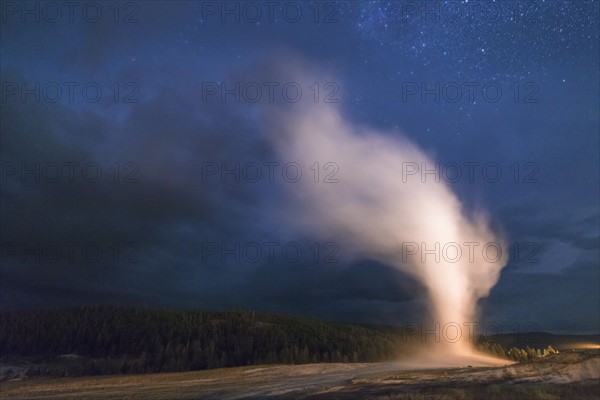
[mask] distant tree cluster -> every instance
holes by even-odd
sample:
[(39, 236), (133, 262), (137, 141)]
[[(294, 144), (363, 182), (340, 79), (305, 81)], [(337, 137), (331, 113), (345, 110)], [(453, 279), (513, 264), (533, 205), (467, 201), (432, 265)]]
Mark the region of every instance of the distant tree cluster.
[[(31, 364), (27, 375), (92, 375), (187, 371), (258, 364), (294, 364), (336, 362), (372, 362), (397, 360), (402, 352), (411, 346), (400, 328), (343, 324), (321, 321), (316, 319), (257, 313), (250, 310), (234, 310), (226, 312), (157, 310), (108, 306), (54, 310), (32, 310), (0, 313), (0, 357), (3, 362), (26, 358)], [(555, 352), (551, 347), (541, 350), (512, 348), (508, 351), (498, 344), (481, 341), (478, 346), (481, 350), (503, 358), (519, 361), (529, 361)]]
[(330, 323), (313, 319), (263, 314), (242, 310), (223, 312), (189, 311), (169, 311), (105, 306), (60, 310), (44, 310), (0, 313), (0, 354), (2, 358), (21, 356), (36, 357), (40, 360), (49, 360), (65, 354), (77, 354), (86, 358), (85, 364), (77, 374), (109, 374), (184, 371), (257, 364), (343, 362), (370, 362), (397, 359), (401, 335), (392, 328), (380, 328)]
[(521, 362), (526, 362), (541, 358), (549, 355), (559, 353), (550, 345), (544, 349), (535, 349), (528, 346), (525, 349), (513, 347), (507, 350), (497, 343), (489, 342), (481, 339), (477, 346), (481, 351), (489, 353), (498, 357)]

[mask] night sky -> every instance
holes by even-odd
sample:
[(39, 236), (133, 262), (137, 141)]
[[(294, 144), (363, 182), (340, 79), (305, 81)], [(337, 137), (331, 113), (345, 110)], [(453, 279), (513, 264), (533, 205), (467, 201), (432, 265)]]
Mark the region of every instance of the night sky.
[[(266, 114), (313, 103), (334, 102), (347, 121), (392, 135), (404, 135), (442, 166), (461, 166), (462, 176), (448, 183), (467, 210), (486, 209), (493, 227), (510, 241), (511, 257), (489, 297), (481, 301), (482, 321), (497, 323), (506, 330), (529, 323), (544, 331), (583, 333), (600, 331), (599, 92), (599, 1), (537, 1), (455, 1), (331, 2), (167, 2), (76, 2), (72, 12), (60, 2), (1, 2), (1, 234), (0, 306), (14, 308), (92, 304), (143, 304), (147, 306), (222, 309), (239, 306), (267, 311), (315, 316), (333, 320), (395, 324), (416, 319), (423, 308), (423, 289), (417, 281), (377, 260), (352, 258), (338, 241), (291, 228), (279, 214), (295, 212), (284, 207), (285, 193), (301, 187), (282, 177), (281, 166), (292, 161), (279, 158), (262, 121)], [(321, 184), (328, 171), (324, 164), (335, 160), (317, 160)], [(300, 86), (301, 101), (293, 102), (281, 91), (285, 84), (291, 97)], [(262, 258), (251, 260), (252, 244), (261, 243)], [(303, 179), (314, 179), (310, 165), (302, 165)], [(237, 82), (247, 91), (223, 95), (222, 89), (234, 90)], [(265, 163), (278, 162), (271, 181)], [(317, 79), (300, 79), (294, 70), (301, 69)], [(262, 166), (263, 177), (252, 180), (254, 166)], [(280, 249), (303, 250), (299, 260)], [(340, 167), (334, 178), (352, 181)], [(265, 82), (273, 83), (274, 99), (269, 99)], [(278, 243), (271, 258), (264, 243)], [(220, 176), (224, 165), (235, 172)]]

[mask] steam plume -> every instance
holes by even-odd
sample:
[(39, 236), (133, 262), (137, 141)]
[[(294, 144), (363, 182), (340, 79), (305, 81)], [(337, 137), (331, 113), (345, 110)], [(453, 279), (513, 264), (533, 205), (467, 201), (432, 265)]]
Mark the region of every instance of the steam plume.
[[(446, 183), (435, 181), (431, 176), (423, 182), (420, 176), (407, 176), (403, 183), (402, 170), (410, 163), (432, 167), (434, 162), (409, 140), (396, 134), (384, 134), (368, 128), (355, 126), (343, 118), (336, 104), (310, 103), (272, 110), (270, 117), (273, 142), (282, 159), (297, 162), (304, 167), (319, 161), (322, 175), (324, 163), (331, 162), (340, 167), (335, 176), (340, 182), (330, 183), (315, 183), (311, 176), (302, 178), (297, 184), (289, 185), (290, 207), (286, 215), (288, 222), (311, 233), (317, 233), (327, 238), (334, 237), (346, 254), (351, 249), (355, 257), (368, 257), (384, 262), (417, 278), (427, 289), (433, 323), (437, 322), (442, 327), (451, 322), (462, 326), (462, 337), (455, 343), (443, 339), (436, 346), (434, 362), (453, 357), (475, 359), (476, 354), (468, 340), (466, 323), (475, 321), (477, 300), (488, 295), (498, 278), (501, 269), (505, 264), (505, 254), (498, 258), (492, 249), (488, 248), (489, 256), (485, 257), (482, 245), (493, 242), (503, 248), (502, 243), (490, 229), (487, 219), (481, 214), (466, 215), (459, 200)], [(455, 258), (455, 249), (437, 261), (431, 253), (422, 261), (422, 247), (418, 252), (406, 243), (424, 244), (430, 251), (438, 243), (441, 249), (445, 244), (457, 243), (463, 252), (458, 263), (447, 258)], [(464, 243), (471, 243), (472, 254), (468, 255), (469, 247)]]

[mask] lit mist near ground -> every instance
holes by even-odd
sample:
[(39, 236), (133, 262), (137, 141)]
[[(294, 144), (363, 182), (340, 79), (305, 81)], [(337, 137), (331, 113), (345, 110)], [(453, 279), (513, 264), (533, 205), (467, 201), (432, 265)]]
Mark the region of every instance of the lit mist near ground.
[[(476, 319), (477, 300), (488, 295), (499, 278), (500, 269), (506, 264), (506, 250), (500, 255), (495, 254), (496, 246), (483, 252), (484, 244), (493, 243), (505, 250), (504, 243), (491, 230), (483, 213), (466, 215), (457, 197), (443, 181), (437, 182), (431, 174), (425, 179), (418, 175), (403, 176), (403, 168), (416, 165), (435, 166), (434, 162), (415, 145), (398, 133), (384, 134), (368, 128), (355, 126), (343, 118), (336, 104), (304, 102), (271, 109), (267, 116), (271, 141), (282, 160), (297, 162), (304, 169), (319, 162), (320, 175), (316, 184), (312, 171), (293, 184), (288, 184), (289, 203), (283, 216), (288, 224), (321, 237), (336, 240), (343, 255), (378, 260), (405, 272), (419, 280), (427, 290), (431, 319), (426, 326), (426, 330), (437, 330), (439, 337), (429, 333), (423, 341), (422, 351), (415, 360), (414, 366), (488, 365), (509, 362), (484, 355), (475, 351), (471, 342), (475, 338), (469, 333)], [(438, 259), (422, 250), (434, 250), (438, 246)], [(459, 249), (463, 254), (456, 262)], [(327, 175), (330, 182), (324, 182)]]

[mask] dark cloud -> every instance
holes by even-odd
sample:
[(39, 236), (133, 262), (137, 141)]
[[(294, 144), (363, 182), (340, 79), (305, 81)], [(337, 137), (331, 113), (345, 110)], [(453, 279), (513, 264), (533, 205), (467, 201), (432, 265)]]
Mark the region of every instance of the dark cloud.
[(600, 328), (600, 322), (598, 318), (597, 307), (600, 301), (600, 290), (597, 283), (600, 278), (598, 266), (592, 262), (577, 263), (558, 273), (529, 273), (525, 272), (515, 273), (510, 272), (503, 274), (502, 278), (485, 303), (483, 318), (487, 323), (500, 322), (506, 332), (512, 332), (517, 323), (522, 327), (528, 323), (532, 323), (543, 329), (566, 333), (583, 332), (597, 332)]
[[(598, 187), (600, 179), (597, 53), (598, 23), (597, 3), (548, 5), (535, 25), (486, 24), (484, 20), (453, 27), (397, 20), (394, 7), (383, 10), (376, 4), (350, 4), (337, 15), (339, 22), (315, 24), (310, 17), (296, 23), (220, 23), (215, 19), (202, 22), (201, 3), (139, 3), (136, 23), (115, 23), (107, 6), (101, 23), (21, 23), (19, 18), (8, 18), (1, 26), (1, 82), (88, 82), (99, 82), (104, 93), (100, 102), (35, 101), (12, 97), (0, 106), (0, 153), (3, 175), (7, 168), (69, 162), (98, 164), (104, 175), (98, 182), (23, 183), (11, 175), (0, 186), (2, 261), (0, 269), (2, 306), (18, 307), (95, 303), (117, 303), (222, 308), (239, 305), (344, 320), (397, 323), (424, 314), (424, 288), (414, 280), (376, 262), (349, 260), (341, 249), (339, 264), (290, 262), (279, 256), (274, 262), (221, 262), (217, 256), (203, 261), (205, 243), (297, 242), (308, 248), (316, 239), (298, 236), (280, 221), (281, 187), (264, 179), (257, 183), (206, 180), (202, 172), (207, 162), (228, 164), (272, 161), (277, 159), (259, 124), (264, 114), (278, 111), (269, 104), (202, 99), (203, 82), (293, 82), (297, 68), (338, 84), (341, 113), (352, 122), (382, 129), (392, 136), (399, 129), (442, 163), (498, 162), (504, 174), (495, 184), (481, 178), (452, 184), (468, 211), (478, 208), (488, 209), (492, 220), (512, 242), (536, 242), (539, 246), (536, 264), (510, 262), (489, 299), (482, 302), (484, 317), (508, 325), (516, 319), (534, 321), (546, 330), (597, 331), (599, 236)], [(505, 94), (501, 102), (402, 101), (403, 82), (499, 82)], [(6, 245), (31, 246), (50, 243), (97, 243), (111, 257), (91, 262), (79, 253), (73, 262), (62, 258), (55, 262), (12, 254)], [(513, 101), (511, 85), (535, 82), (540, 102), (529, 104)], [(537, 164), (536, 183), (522, 182), (527, 162)], [(136, 86), (135, 103), (123, 103), (127, 82)], [(314, 95), (310, 82), (301, 82), (306, 99)], [(118, 102), (114, 102), (114, 83), (119, 83)], [(514, 180), (514, 164), (522, 175)]]

